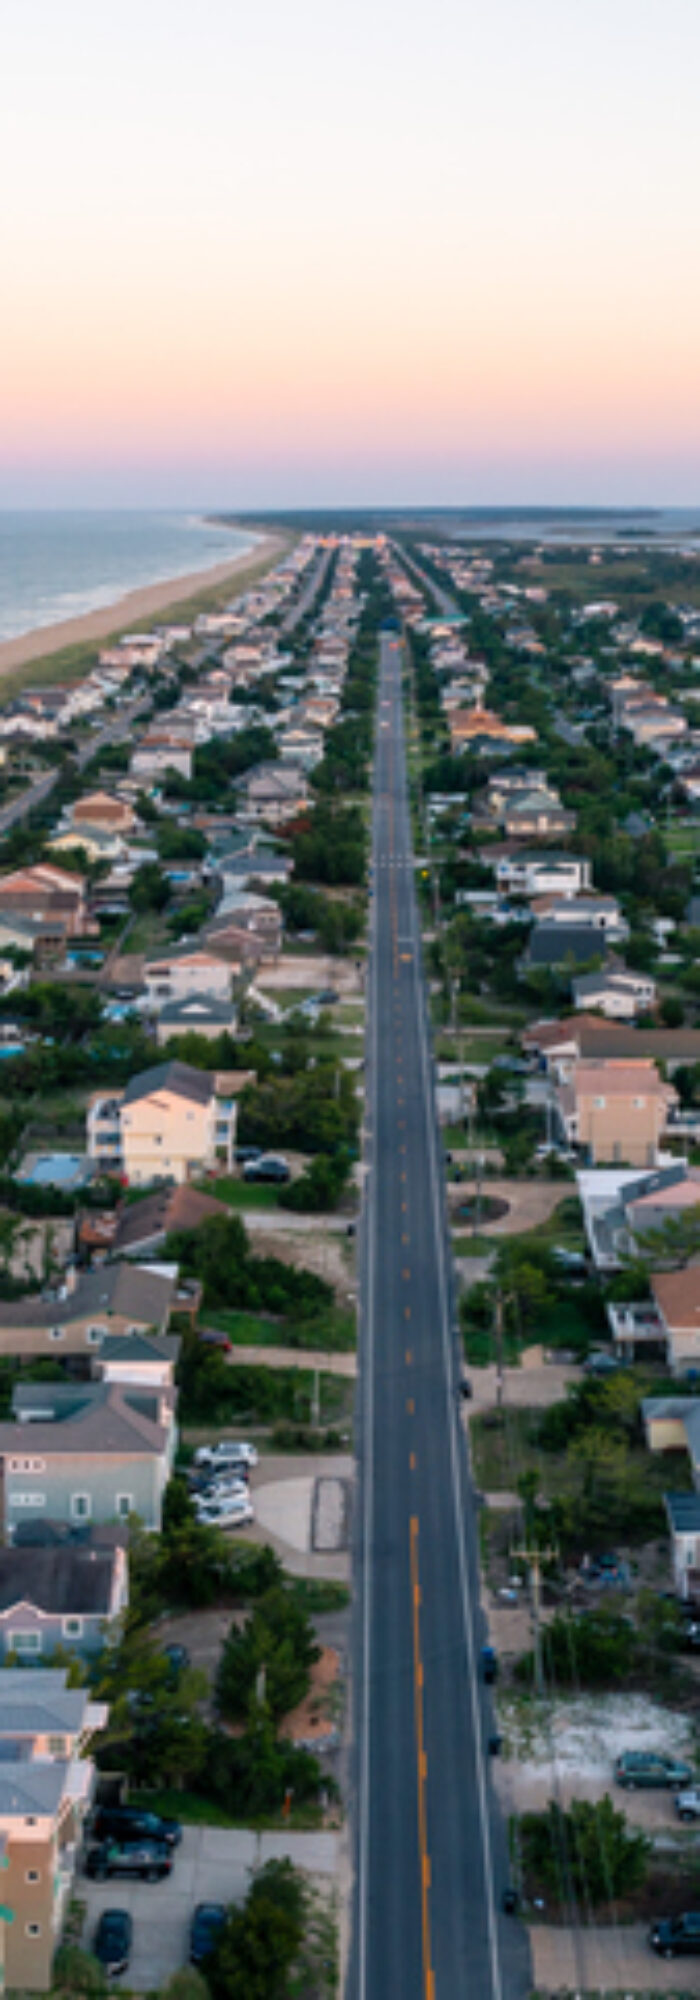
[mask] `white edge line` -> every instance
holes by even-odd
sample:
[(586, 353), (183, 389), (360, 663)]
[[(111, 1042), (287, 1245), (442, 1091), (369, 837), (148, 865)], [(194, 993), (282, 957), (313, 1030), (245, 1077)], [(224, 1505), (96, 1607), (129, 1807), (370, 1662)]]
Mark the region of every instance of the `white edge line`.
[[(410, 894), (416, 942), (413, 967), (416, 993), (427, 1124), (428, 1155), (438, 1260), (441, 1312), (441, 1322), (451, 1466), (456, 1520), (463, 1620), (466, 1641), (481, 1822), (482, 1847), (487, 1894), (487, 1914), (494, 2000), (501, 2000), (502, 1990), (495, 1908), (493, 1866), (481, 1720), (478, 1703), (472, 1609), (464, 1533), (462, 1482), (456, 1425), (456, 1409), (452, 1388), (449, 1335), (449, 1317), (445, 1265), (444, 1219), (437, 1171), (433, 1081), (429, 1063), (422, 977), (422, 958), (415, 885)], [(409, 819), (408, 832), (412, 845)]]

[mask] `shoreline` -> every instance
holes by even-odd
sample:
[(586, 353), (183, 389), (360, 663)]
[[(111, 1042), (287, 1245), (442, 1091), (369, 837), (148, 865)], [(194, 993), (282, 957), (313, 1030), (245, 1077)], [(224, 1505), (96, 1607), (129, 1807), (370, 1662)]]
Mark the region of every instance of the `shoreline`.
[(237, 577), (241, 571), (272, 561), (287, 545), (287, 539), (275, 534), (257, 533), (247, 550), (216, 564), (185, 574), (138, 587), (106, 605), (53, 624), (39, 627), (0, 642), (0, 678), (35, 661), (43, 660), (68, 648), (108, 639), (139, 623), (153, 620), (163, 613)]

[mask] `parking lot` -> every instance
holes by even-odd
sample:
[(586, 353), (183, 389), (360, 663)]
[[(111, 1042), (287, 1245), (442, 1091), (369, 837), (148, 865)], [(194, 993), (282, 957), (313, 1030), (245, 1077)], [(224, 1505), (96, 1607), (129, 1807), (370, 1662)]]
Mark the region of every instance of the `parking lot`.
[(125, 1981), (130, 1990), (143, 1994), (160, 1986), (188, 1960), (190, 1922), (195, 1905), (202, 1901), (229, 1903), (243, 1901), (254, 1872), (271, 1859), (288, 1855), (297, 1867), (330, 1882), (337, 1866), (337, 1836), (332, 1833), (255, 1833), (244, 1830), (186, 1826), (171, 1875), (162, 1882), (152, 1884), (117, 1878), (105, 1883), (92, 1882), (83, 1875), (76, 1882), (76, 1895), (88, 1905), (83, 1941), (89, 1947), (102, 1910), (112, 1908), (126, 1909), (132, 1916), (134, 1929), (132, 1957)]

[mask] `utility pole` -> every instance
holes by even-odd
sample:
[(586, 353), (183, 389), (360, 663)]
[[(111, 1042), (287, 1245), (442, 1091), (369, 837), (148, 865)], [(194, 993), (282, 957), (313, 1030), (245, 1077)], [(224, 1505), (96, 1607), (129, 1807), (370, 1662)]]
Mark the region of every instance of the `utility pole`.
[(501, 1409), (503, 1401), (504, 1380), (503, 1365), (503, 1296), (499, 1286), (496, 1295), (494, 1317), (494, 1333), (496, 1354), (497, 1388), (496, 1396), (497, 1408)]
[(540, 1608), (543, 1563), (555, 1559), (556, 1551), (549, 1549), (535, 1549), (519, 1548), (512, 1551), (513, 1556), (526, 1564), (528, 1571), (531, 1599), (535, 1668), (535, 1692), (539, 1698), (544, 1694), (542, 1659)]

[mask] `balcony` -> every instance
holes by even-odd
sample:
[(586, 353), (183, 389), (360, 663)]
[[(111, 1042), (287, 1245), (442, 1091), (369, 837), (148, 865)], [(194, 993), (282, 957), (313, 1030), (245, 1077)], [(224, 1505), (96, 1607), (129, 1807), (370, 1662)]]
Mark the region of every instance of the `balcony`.
[(652, 1300), (617, 1303), (608, 1302), (606, 1310), (615, 1352), (629, 1359), (633, 1358), (637, 1349), (661, 1348), (665, 1351), (667, 1340), (666, 1328)]

